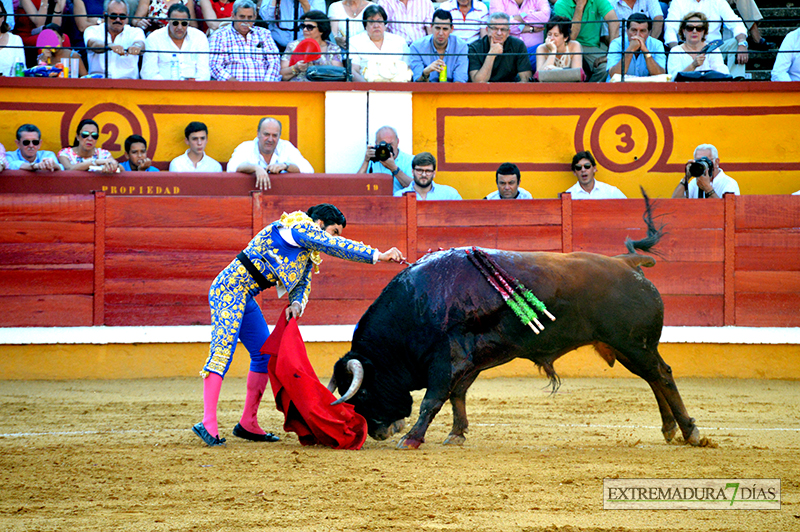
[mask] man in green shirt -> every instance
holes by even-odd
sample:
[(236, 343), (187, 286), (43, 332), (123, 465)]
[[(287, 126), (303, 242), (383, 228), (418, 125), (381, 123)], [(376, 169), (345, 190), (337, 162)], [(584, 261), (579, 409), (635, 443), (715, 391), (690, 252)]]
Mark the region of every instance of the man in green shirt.
[(609, 0), (558, 0), (553, 7), (552, 14), (572, 19), (571, 40), (577, 40), (583, 48), (584, 61), (590, 72), (589, 82), (603, 82), (606, 78), (606, 54), (608, 49), (606, 44), (600, 42), (600, 37), (603, 21), (608, 22), (609, 36), (609, 43), (619, 36), (619, 25), (618, 18)]

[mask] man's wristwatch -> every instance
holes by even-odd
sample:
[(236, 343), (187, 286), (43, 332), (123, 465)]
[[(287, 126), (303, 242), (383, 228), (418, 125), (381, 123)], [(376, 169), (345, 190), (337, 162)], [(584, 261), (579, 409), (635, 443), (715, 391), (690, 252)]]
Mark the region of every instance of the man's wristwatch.
[(648, 59), (652, 58), (652, 54), (648, 52), (643, 56), (647, 59)]
[(392, 177), (396, 177), (399, 172), (400, 172), (400, 168), (398, 166), (395, 170), (391, 171), (391, 173)]
[(748, 47), (748, 44), (746, 39), (742, 41), (737, 43), (738, 46), (742, 46), (746, 48)]

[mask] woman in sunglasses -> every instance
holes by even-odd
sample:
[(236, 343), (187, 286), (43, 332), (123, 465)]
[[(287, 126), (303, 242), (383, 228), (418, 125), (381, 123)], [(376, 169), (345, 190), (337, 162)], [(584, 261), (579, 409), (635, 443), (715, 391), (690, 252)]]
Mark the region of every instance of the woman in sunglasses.
[(693, 12), (687, 14), (680, 23), (678, 34), (685, 40), (683, 44), (672, 48), (668, 56), (667, 71), (673, 78), (679, 72), (706, 71), (713, 70), (725, 74), (729, 74), (729, 70), (720, 53), (701, 53), (705, 43), (709, 28), (708, 18), (702, 12)]
[[(343, 66), (341, 55), (342, 51), (340, 47), (329, 39), (331, 32), (331, 25), (326, 15), (322, 11), (314, 10), (304, 14), (300, 18), (300, 27), (303, 33), (303, 39), (295, 40), (287, 45), (281, 64), (281, 73), (283, 81), (308, 81), (306, 74), (309, 65), (322, 65)], [(321, 51), (319, 59), (308, 62), (302, 54), (299, 61), (292, 61), (293, 54), (299, 43), (306, 39), (314, 39)]]
[(108, 150), (96, 147), (99, 136), (99, 125), (92, 119), (83, 119), (78, 126), (74, 144), (70, 147), (66, 147), (59, 151), (58, 158), (65, 170), (82, 171), (87, 171), (94, 167), (101, 167), (100, 171), (104, 173), (114, 173), (118, 171), (119, 165)]

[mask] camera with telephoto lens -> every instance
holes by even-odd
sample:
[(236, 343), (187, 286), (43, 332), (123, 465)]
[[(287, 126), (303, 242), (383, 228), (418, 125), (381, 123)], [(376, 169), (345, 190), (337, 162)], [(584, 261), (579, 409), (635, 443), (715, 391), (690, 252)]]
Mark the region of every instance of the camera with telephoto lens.
[(393, 148), (387, 141), (382, 141), (375, 146), (375, 154), (370, 160), (373, 162), (381, 162), (387, 160), (394, 155)]
[(705, 174), (706, 170), (710, 175), (713, 168), (713, 162), (709, 158), (704, 156), (694, 160), (689, 166), (689, 174), (693, 177), (697, 178)]

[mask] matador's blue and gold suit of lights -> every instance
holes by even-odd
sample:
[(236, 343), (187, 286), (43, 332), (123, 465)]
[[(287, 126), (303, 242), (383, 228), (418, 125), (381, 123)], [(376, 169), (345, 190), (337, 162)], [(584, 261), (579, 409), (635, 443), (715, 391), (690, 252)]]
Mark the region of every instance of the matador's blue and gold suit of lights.
[[(317, 271), (321, 261), (320, 252), (351, 261), (370, 263), (377, 262), (378, 251), (361, 243), (328, 234), (316, 224), (302, 210), (288, 214), (284, 213), (279, 221), (274, 222), (258, 233), (243, 252), (267, 280), (269, 286), (277, 286), (279, 296), (288, 291), (290, 304), (296, 302), (305, 310), (310, 291), (312, 267)], [(235, 258), (214, 280), (209, 293), (212, 327), (210, 354), (201, 373), (204, 377), (212, 372), (224, 377), (231, 363), (237, 340), (241, 339), (251, 356), (250, 371), (266, 374), (269, 356), (259, 354), (260, 350), (270, 333), (261, 311), (254, 298), (262, 289), (240, 261)]]

